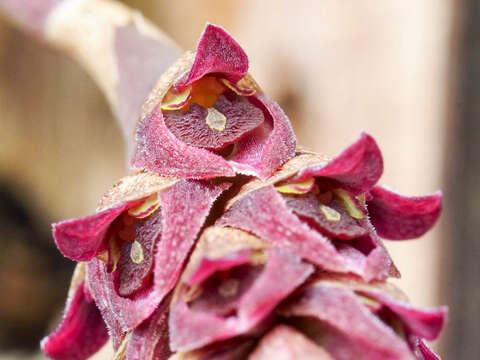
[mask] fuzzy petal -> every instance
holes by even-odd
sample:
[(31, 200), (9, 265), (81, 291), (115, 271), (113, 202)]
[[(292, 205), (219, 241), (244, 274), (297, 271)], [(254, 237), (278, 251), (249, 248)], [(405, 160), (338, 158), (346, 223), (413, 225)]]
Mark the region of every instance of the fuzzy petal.
[(348, 272), (347, 264), (335, 248), (330, 240), (310, 228), (296, 217), (287, 207), (282, 197), (273, 186), (268, 186), (246, 194), (236, 201), (221, 218), (217, 221), (217, 225), (235, 227), (253, 233), (264, 240), (289, 249), (298, 255), (318, 265), (323, 269), (339, 272)]
[(64, 318), (61, 323), (51, 335), (42, 340), (41, 347), (44, 353), (52, 359), (59, 360), (82, 360), (88, 358), (99, 350), (108, 341), (108, 333), (100, 312), (91, 298), (89, 299), (84, 288), (84, 281), (77, 288), (72, 297), (67, 302)]
[(412, 355), (406, 343), (394, 333), (392, 329), (385, 325), (362, 304), (351, 291), (333, 286), (318, 284), (304, 290), (298, 298), (280, 310), (283, 315), (299, 317), (313, 317), (330, 327), (344, 339), (339, 349), (334, 342), (326, 345), (328, 351), (334, 354), (340, 351), (348, 351), (348, 347), (359, 350), (369, 359), (373, 360), (392, 359), (411, 359)]
[(98, 254), (108, 229), (112, 222), (124, 211), (135, 203), (125, 203), (116, 207), (82, 218), (63, 221), (52, 225), (53, 236), (57, 246), (64, 256), (76, 261), (88, 261)]
[(221, 27), (208, 23), (205, 28), (201, 36), (198, 44), (194, 63), (189, 73), (179, 80), (175, 85), (178, 89), (182, 89), (204, 76), (212, 73), (219, 74), (234, 84), (245, 75), (248, 69), (248, 57), (238, 43)]
[(212, 108), (220, 113), (227, 119), (223, 130), (219, 131), (210, 128), (206, 121), (208, 114), (208, 109), (200, 105), (194, 103), (185, 111), (164, 112), (164, 118), (165, 124), (176, 137), (185, 143), (193, 146), (214, 149), (219, 149), (240, 139), (243, 135), (259, 126), (264, 120), (262, 111), (241, 97), (235, 96), (230, 99), (222, 94)]
[(283, 325), (279, 325), (263, 336), (253, 353), (249, 356), (248, 360), (269, 360), (273, 359), (278, 360), (333, 360), (333, 357), (327, 353), (324, 349), (316, 344), (298, 331), (288, 326)]
[(234, 176), (235, 172), (231, 165), (222, 157), (206, 149), (193, 147), (176, 138), (174, 134), (170, 132), (163, 119), (163, 115), (160, 107), (156, 107), (137, 127), (136, 135), (137, 149), (132, 160), (132, 166), (136, 168), (145, 168), (155, 173), (165, 176), (173, 176), (181, 178), (200, 179), (204, 179), (222, 176)]
[(184, 300), (179, 300), (172, 308), (169, 320), (171, 347), (174, 350), (184, 351), (193, 349), (238, 335), (247, 333), (270, 313), (276, 305), (292, 292), (295, 288), (302, 284), (313, 271), (313, 266), (301, 262), (300, 258), (281, 250), (272, 250), (269, 254), (267, 264), (254, 282), (238, 300), (236, 315), (224, 317), (211, 312), (201, 311), (196, 311), (190, 308)]
[(152, 314), (159, 304), (165, 298), (176, 283), (184, 262), (193, 245), (214, 201), (231, 184), (225, 183), (214, 185), (206, 182), (183, 180), (164, 191), (159, 195), (162, 214), (162, 229), (161, 240), (157, 243), (154, 264), (153, 284), (149, 287), (138, 291), (129, 298), (120, 296), (117, 292), (115, 286), (115, 274), (109, 274), (101, 261), (94, 259), (88, 263), (87, 274), (92, 294), (111, 332), (118, 334), (132, 330)]
[(142, 287), (145, 283), (152, 269), (153, 263), (154, 249), (156, 242), (160, 241), (160, 237), (162, 228), (162, 220), (161, 211), (157, 211), (148, 218), (135, 224), (135, 241), (141, 246), (144, 259), (140, 264), (134, 263), (131, 258), (131, 250), (134, 243), (126, 242), (122, 247), (118, 269), (119, 273), (118, 282), (118, 291), (121, 296), (129, 296)]
[(430, 309), (419, 309), (412, 306), (409, 303), (393, 299), (387, 296), (377, 292), (370, 293), (368, 295), (380, 302), (398, 316), (409, 331), (411, 333), (421, 338), (424, 338), (428, 340), (435, 340), (439, 335), (442, 330), (445, 323), (448, 310), (446, 306)]
[(439, 192), (429, 196), (417, 197), (409, 197), (403, 196), (382, 187), (376, 186), (370, 192), (372, 199), (367, 201), (368, 209), (372, 222), (376, 229), (379, 236), (387, 239), (394, 240), (413, 239), (421, 236), (429, 230), (436, 222), (440, 216), (441, 210), (442, 194)]
[(338, 181), (347, 189), (355, 194), (359, 194), (368, 190), (378, 181), (383, 171), (383, 159), (379, 148), (374, 139), (366, 133), (362, 133), (361, 137), (353, 144), (346, 149), (339, 155), (324, 166), (318, 166), (310, 167), (300, 172), (296, 178), (299, 180), (303, 180), (313, 176), (316, 177), (326, 177)]
[(230, 159), (238, 173), (252, 174), (263, 179), (268, 177), (283, 164), (295, 155), (296, 141), (295, 135), (288, 118), (278, 104), (263, 94), (258, 94), (250, 98), (254, 101), (258, 101), (259, 106), (265, 109), (267, 116), (271, 121), (267, 121), (252, 134), (243, 138), (237, 145), (237, 153)]
[(338, 220), (334, 221), (328, 219), (324, 211), (322, 211), (322, 205), (316, 196), (312, 194), (307, 194), (304, 196), (284, 196), (287, 206), (295, 213), (303, 218), (308, 219), (308, 223), (313, 226), (325, 235), (331, 237), (342, 240), (351, 240), (368, 234), (369, 229), (366, 223), (367, 219), (358, 220), (351, 217), (338, 200), (334, 200), (327, 206), (338, 214)]
[(168, 326), (168, 310), (169, 298), (166, 298), (151, 317), (136, 328), (133, 332), (127, 347), (125, 360), (165, 360), (169, 358), (171, 354), (168, 344), (169, 343)]

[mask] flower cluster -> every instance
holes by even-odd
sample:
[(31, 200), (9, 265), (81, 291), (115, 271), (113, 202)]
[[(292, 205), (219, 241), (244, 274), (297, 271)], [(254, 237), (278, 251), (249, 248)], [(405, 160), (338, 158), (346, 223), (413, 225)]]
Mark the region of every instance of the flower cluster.
[(145, 105), (145, 110), (136, 128), (136, 148), (131, 161), (134, 174), (120, 180), (102, 199), (97, 212), (90, 216), (53, 224), (53, 235), (58, 248), (67, 257), (78, 262), (69, 293), (64, 317), (58, 328), (42, 341), (42, 349), (50, 358), (61, 360), (86, 359), (97, 351), (110, 339), (116, 352), (115, 359), (177, 360), (230, 359), (438, 359), (424, 341), (437, 339), (445, 321), (447, 308), (420, 309), (412, 307), (403, 293), (386, 280), (400, 274), (380, 239), (401, 240), (420, 237), (434, 225), (441, 212), (441, 193), (420, 197), (402, 196), (377, 184), (383, 170), (382, 156), (374, 139), (366, 134), (332, 160), (296, 149), (295, 138), (289, 121), (277, 104), (265, 96), (248, 73), (248, 58), (238, 44), (221, 28), (208, 24), (194, 53), (188, 52), (163, 75)]

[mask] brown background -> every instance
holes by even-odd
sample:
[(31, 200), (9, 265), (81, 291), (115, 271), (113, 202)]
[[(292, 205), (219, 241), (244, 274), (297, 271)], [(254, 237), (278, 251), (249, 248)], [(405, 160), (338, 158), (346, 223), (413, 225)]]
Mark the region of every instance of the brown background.
[[(476, 204), (480, 204), (479, 191), (474, 192), (480, 171), (477, 158), (480, 130), (475, 120), (480, 111), (475, 96), (478, 73), (474, 13), (475, 1), (433, 0), (376, 1), (336, 0), (307, 1), (268, 0), (260, 1), (132, 0), (125, 2), (140, 9), (185, 48), (193, 49), (206, 21), (222, 25), (240, 42), (250, 56), (251, 71), (268, 94), (280, 103), (292, 120), (300, 144), (332, 156), (355, 140), (364, 129), (376, 138), (384, 154), (385, 172), (381, 182), (403, 193), (415, 195), (430, 193), (440, 188), (446, 190), (445, 211), (437, 228), (419, 241), (387, 244), (404, 277), (399, 282), (415, 304), (424, 306), (448, 303), (452, 306), (449, 330), (437, 346), (441, 353), (453, 359), (477, 359), (480, 345), (475, 343), (473, 335), (478, 327), (480, 294), (471, 291), (479, 277), (476, 256), (480, 255)], [(121, 135), (99, 90), (78, 66), (41, 46), (0, 20), (0, 206), (2, 231), (0, 261), (0, 345), (10, 358), (22, 358), (25, 351), (36, 348), (39, 336), (58, 319), (72, 265), (54, 250), (49, 233), (49, 222), (91, 213), (103, 192), (125, 172)]]

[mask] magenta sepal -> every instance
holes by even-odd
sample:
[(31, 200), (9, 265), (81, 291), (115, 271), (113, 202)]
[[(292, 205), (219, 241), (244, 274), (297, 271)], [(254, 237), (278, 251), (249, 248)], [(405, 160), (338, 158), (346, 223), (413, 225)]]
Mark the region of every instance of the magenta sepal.
[(286, 247), (296, 254), (326, 270), (345, 273), (351, 272), (361, 276), (368, 281), (375, 279), (384, 279), (395, 272), (392, 261), (378, 239), (368, 240), (372, 249), (367, 255), (347, 244), (339, 244), (336, 248), (331, 240), (311, 228), (297, 217), (287, 206), (284, 197), (277, 192), (273, 186), (267, 186), (260, 189), (249, 192), (233, 203), (224, 215), (217, 221), (217, 225), (238, 228), (252, 233), (266, 241), (281, 247)]
[(68, 299), (63, 320), (54, 332), (42, 340), (41, 345), (42, 351), (50, 358), (56, 360), (82, 360), (88, 358), (99, 350), (107, 341), (109, 336), (105, 324), (97, 307), (89, 295), (84, 282), (82, 282), (75, 291), (72, 298)]
[(129, 208), (134, 206), (139, 203), (136, 202), (125, 203), (118, 206), (86, 217), (62, 221), (52, 225), (52, 230), (56, 245), (63, 255), (75, 261), (88, 261), (106, 249), (103, 246), (104, 240), (111, 223), (123, 212)]
[(401, 321), (409, 333), (428, 340), (434, 340), (438, 337), (444, 326), (448, 312), (448, 308), (444, 306), (438, 308), (426, 309), (419, 309), (414, 307), (408, 303), (394, 299), (379, 292), (367, 292), (368, 296), (374, 298), (396, 315)]
[(304, 317), (317, 319), (326, 328), (322, 333), (322, 344), (334, 358), (345, 359), (357, 358), (374, 360), (393, 359), (412, 359), (412, 354), (408, 346), (396, 333), (373, 314), (359, 301), (354, 293), (349, 290), (330, 285), (316, 284), (303, 290), (298, 298), (285, 305), (279, 310), (282, 315), (290, 317)]
[(205, 75), (214, 73), (220, 75), (234, 84), (239, 80), (247, 73), (248, 67), (248, 58), (240, 45), (221, 27), (208, 22), (198, 42), (194, 63), (189, 73), (179, 80), (175, 85), (177, 89), (181, 90)]
[(375, 186), (370, 191), (371, 198), (367, 203), (372, 222), (380, 236), (387, 239), (394, 240), (413, 239), (421, 236), (434, 226), (440, 215), (442, 206), (442, 194), (439, 192), (429, 196), (413, 197), (409, 197), (401, 195), (379, 186)]
[(375, 185), (382, 174), (383, 170), (383, 161), (380, 149), (373, 138), (366, 133), (362, 133), (359, 139), (347, 148), (340, 154), (325, 165), (309, 167), (299, 172), (295, 179), (301, 181), (313, 177), (322, 177), (331, 179), (341, 183), (343, 187), (347, 189), (354, 194), (358, 194), (366, 191)]
[(128, 343), (125, 358), (125, 360), (167, 360), (170, 356), (172, 354), (169, 347), (168, 322), (168, 313), (170, 297), (168, 297), (159, 305), (154, 314), (141, 324), (134, 330)]
[[(204, 303), (200, 309), (195, 308), (194, 303), (189, 305), (182, 297), (172, 305), (169, 319), (170, 337), (170, 346), (172, 350), (184, 351), (194, 349), (239, 335), (246, 334), (267, 317), (278, 303), (284, 299), (296, 288), (303, 283), (313, 271), (313, 266), (304, 263), (297, 257), (284, 250), (274, 249), (267, 252), (268, 258), (266, 265), (256, 277), (251, 285), (242, 293), (232, 298), (233, 305), (229, 312), (234, 309), (234, 314), (219, 314), (216, 297), (209, 296), (202, 300), (207, 303), (212, 302), (209, 307)], [(219, 265), (221, 270), (224, 261), (220, 260)]]
[(118, 335), (133, 329), (150, 316), (160, 303), (175, 285), (187, 257), (209, 212), (214, 201), (231, 184), (225, 183), (215, 185), (201, 181), (183, 180), (160, 193), (159, 197), (162, 216), (162, 232), (156, 247), (154, 259), (153, 281), (150, 286), (138, 291), (130, 297), (123, 297), (118, 294), (115, 285), (115, 273), (108, 273), (106, 266), (103, 262), (97, 259), (92, 259), (87, 265), (87, 276), (91, 289), (92, 294), (111, 332)]

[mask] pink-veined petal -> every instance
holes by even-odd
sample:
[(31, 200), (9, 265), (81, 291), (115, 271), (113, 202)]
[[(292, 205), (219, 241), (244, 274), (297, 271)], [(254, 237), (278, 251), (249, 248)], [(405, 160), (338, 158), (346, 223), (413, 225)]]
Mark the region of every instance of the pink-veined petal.
[(161, 241), (162, 219), (161, 211), (157, 209), (157, 212), (151, 215), (147, 219), (136, 222), (134, 226), (135, 236), (135, 240), (141, 248), (143, 260), (139, 263), (132, 262), (131, 253), (134, 242), (126, 242), (121, 246), (120, 258), (118, 266), (118, 291), (121, 296), (129, 296), (142, 287), (148, 281), (153, 265), (154, 250), (156, 242)]
[(52, 359), (59, 360), (82, 360), (88, 358), (99, 350), (108, 341), (108, 333), (100, 312), (91, 298), (89, 300), (83, 281), (77, 288), (72, 297), (67, 302), (64, 318), (61, 323), (54, 332), (42, 340), (41, 347), (44, 353)]
[(421, 236), (429, 230), (436, 222), (440, 216), (441, 210), (442, 194), (439, 192), (429, 196), (415, 197), (407, 197), (396, 193), (379, 186), (376, 186), (369, 191), (373, 199), (367, 201), (368, 209), (372, 222), (376, 229), (379, 236), (387, 239), (394, 240), (413, 239)]
[[(262, 111), (243, 98), (235, 95), (231, 98), (221, 95), (213, 106), (214, 110), (208, 109), (196, 103), (191, 104), (188, 110), (182, 111), (164, 112), (163, 117), (166, 125), (173, 134), (179, 139), (185, 143), (192, 146), (213, 149), (220, 149), (229, 144), (236, 142), (247, 133), (260, 125), (264, 120)], [(223, 129), (215, 129), (208, 125), (206, 119), (208, 119), (210, 111), (215, 111), (225, 117), (225, 123)]]

